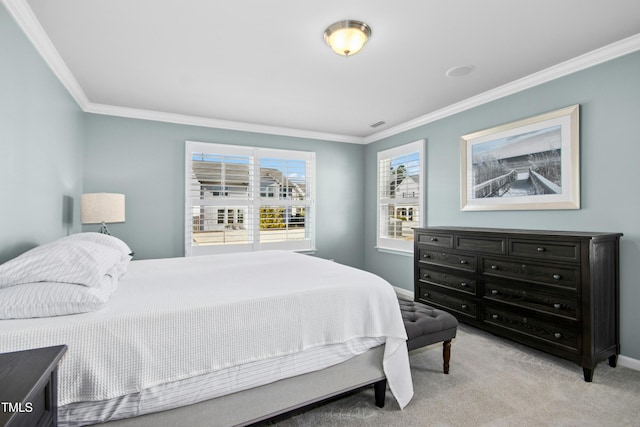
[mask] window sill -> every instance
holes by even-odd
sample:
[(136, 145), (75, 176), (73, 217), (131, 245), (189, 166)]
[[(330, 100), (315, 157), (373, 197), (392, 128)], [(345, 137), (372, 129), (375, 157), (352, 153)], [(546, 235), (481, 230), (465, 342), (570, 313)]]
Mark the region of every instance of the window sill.
[(413, 257), (414, 254), (413, 251), (409, 251), (397, 249), (381, 247), (377, 246), (375, 247), (379, 252), (393, 254), (403, 256)]

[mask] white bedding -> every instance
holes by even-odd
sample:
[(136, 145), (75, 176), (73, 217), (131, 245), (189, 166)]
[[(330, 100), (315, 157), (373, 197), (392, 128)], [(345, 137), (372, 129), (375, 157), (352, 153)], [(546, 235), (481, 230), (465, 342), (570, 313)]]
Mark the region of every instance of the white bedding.
[(318, 346), (345, 342), (356, 337), (384, 337), (386, 342), (383, 366), (391, 390), (400, 406), (404, 407), (413, 395), (406, 345), (406, 335), (395, 294), (391, 286), (378, 276), (314, 257), (283, 251), (270, 251), (239, 254), (153, 260), (133, 261), (107, 306), (96, 312), (48, 318), (0, 321), (0, 352), (67, 343), (69, 349), (59, 368), (59, 404), (109, 399), (167, 383), (262, 359), (291, 354)]
[(311, 348), (305, 351), (284, 356), (257, 361), (174, 382), (163, 384), (134, 393), (102, 401), (78, 402), (58, 407), (58, 426), (63, 427), (75, 427), (91, 425), (163, 411), (197, 403), (214, 398), (260, 386), (284, 379), (326, 368), (348, 360), (384, 343), (384, 338), (357, 338), (344, 343)]

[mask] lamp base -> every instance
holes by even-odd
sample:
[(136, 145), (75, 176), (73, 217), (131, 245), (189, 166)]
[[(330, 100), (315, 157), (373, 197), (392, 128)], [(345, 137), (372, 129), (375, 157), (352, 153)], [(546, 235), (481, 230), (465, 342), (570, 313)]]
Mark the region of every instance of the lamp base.
[(102, 222), (101, 226), (99, 230), (99, 234), (100, 233), (108, 235), (112, 235), (111, 234), (109, 231), (105, 222)]

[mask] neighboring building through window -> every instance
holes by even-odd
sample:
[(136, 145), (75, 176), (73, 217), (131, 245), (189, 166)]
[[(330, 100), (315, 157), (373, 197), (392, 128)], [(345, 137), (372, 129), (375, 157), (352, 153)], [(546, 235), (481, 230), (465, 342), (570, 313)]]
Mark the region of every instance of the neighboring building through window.
[(315, 152), (258, 148), (186, 141), (186, 211), (185, 256), (204, 254), (271, 249), (315, 250), (314, 187)]
[(377, 221), (377, 247), (382, 250), (413, 252), (413, 227), (423, 226), (424, 190), (424, 141), (421, 140), (394, 148), (378, 152), (377, 195), (378, 208)]

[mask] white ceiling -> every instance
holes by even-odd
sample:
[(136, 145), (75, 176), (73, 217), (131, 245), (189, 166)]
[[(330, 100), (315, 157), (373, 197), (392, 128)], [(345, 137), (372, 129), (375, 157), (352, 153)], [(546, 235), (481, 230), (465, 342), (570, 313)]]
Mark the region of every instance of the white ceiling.
[[(349, 142), (367, 142), (420, 123), (432, 116), (494, 98), (640, 48), (640, 0), (351, 0), (302, 1), (298, 0), (2, 0), (85, 111), (274, 133), (333, 139)], [(323, 41), (323, 30), (342, 18), (365, 21), (372, 29), (372, 37), (361, 53), (349, 58), (337, 56)], [(476, 70), (468, 76), (452, 78), (444, 74), (449, 68), (472, 64)], [(369, 125), (382, 120), (387, 124), (374, 129)]]

